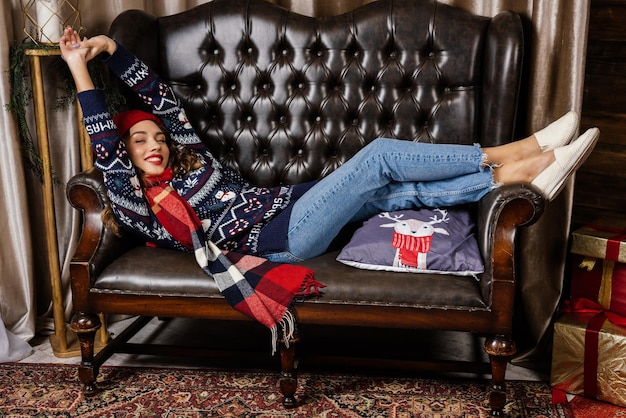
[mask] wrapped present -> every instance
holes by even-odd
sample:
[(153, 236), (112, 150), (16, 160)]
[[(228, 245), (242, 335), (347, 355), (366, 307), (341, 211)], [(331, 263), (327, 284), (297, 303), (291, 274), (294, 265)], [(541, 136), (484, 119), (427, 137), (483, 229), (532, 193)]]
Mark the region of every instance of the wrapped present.
[(626, 263), (626, 230), (605, 227), (599, 226), (589, 225), (576, 230), (572, 234), (572, 244), (571, 253), (617, 262)]
[(626, 318), (613, 315), (610, 321), (604, 311), (579, 313), (566, 313), (555, 323), (554, 334), (551, 379), (551, 384), (555, 390), (592, 398), (622, 406), (626, 406), (626, 339)]
[(587, 226), (572, 232), (572, 259), (573, 263), (572, 270), (570, 299), (575, 300), (579, 298), (589, 299), (600, 304), (606, 309), (626, 316), (626, 241), (626, 235), (624, 231), (591, 226)]

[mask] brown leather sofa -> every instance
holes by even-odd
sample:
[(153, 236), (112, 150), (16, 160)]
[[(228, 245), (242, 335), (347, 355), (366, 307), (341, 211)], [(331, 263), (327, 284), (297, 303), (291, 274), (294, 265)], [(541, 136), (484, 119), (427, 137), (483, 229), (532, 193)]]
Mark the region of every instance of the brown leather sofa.
[[(512, 141), (522, 74), (523, 29), (519, 16), (507, 11), (492, 18), (482, 17), (430, 0), (378, 0), (341, 16), (317, 19), (298, 15), (262, 0), (215, 0), (178, 15), (158, 18), (140, 11), (126, 11), (113, 22), (110, 34), (155, 69), (175, 90), (185, 107), (190, 121), (220, 161), (239, 170), (247, 178), (260, 185), (295, 183), (320, 178), (335, 169), (371, 140), (381, 137), (427, 142), (496, 145)], [(301, 330), (310, 325), (408, 329), (468, 331), (486, 337), (484, 349), (491, 359), (491, 406), (494, 414), (500, 414), (505, 403), (505, 369), (516, 348), (512, 333), (517, 268), (532, 256), (516, 249), (517, 228), (535, 222), (543, 211), (542, 196), (528, 183), (494, 189), (475, 206), (479, 246), (484, 256), (485, 271), (476, 281), (449, 275), (406, 274), (360, 270), (336, 262), (336, 250), (303, 264), (315, 269), (317, 279), (327, 285), (321, 297), (297, 303), (293, 308)], [(93, 168), (72, 178), (67, 187), (68, 200), (83, 213), (83, 232), (71, 265), (74, 314), (71, 326), (81, 339), (82, 359), (78, 374), (87, 394), (95, 393), (98, 369), (113, 352), (125, 350), (127, 339), (151, 317), (185, 317), (239, 321), (247, 320), (227, 304), (212, 281), (197, 266), (192, 254), (148, 247), (130, 237), (117, 238), (102, 225), (99, 214), (108, 201), (100, 173)], [(99, 313), (140, 315), (138, 322), (94, 356), (94, 335), (100, 326)], [(286, 407), (296, 406), (295, 340), (281, 346), (281, 389)]]

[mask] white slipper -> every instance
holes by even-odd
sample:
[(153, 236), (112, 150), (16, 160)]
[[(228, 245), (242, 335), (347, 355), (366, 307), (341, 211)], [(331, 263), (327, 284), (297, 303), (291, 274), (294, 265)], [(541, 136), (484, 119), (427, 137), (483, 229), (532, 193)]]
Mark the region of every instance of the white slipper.
[(551, 201), (563, 188), (567, 179), (581, 166), (591, 153), (595, 146), (598, 140), (600, 131), (596, 128), (590, 128), (584, 133), (570, 144), (554, 149), (555, 161), (537, 176), (532, 182), (542, 193), (547, 200)]
[(573, 111), (569, 111), (569, 112), (539, 131), (534, 133), (534, 135), (542, 151), (547, 151), (552, 150), (570, 143), (574, 136), (578, 125), (578, 117), (577, 113)]

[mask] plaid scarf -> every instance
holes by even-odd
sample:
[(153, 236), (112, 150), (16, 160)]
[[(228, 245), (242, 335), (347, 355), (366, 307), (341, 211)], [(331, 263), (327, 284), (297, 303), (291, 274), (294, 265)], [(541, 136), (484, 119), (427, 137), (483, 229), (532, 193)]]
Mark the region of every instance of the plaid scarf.
[(313, 271), (304, 267), (270, 262), (264, 258), (220, 250), (216, 245), (206, 238), (200, 220), (191, 206), (167, 183), (173, 178), (169, 167), (161, 177), (146, 177), (147, 184), (145, 194), (156, 217), (173, 237), (193, 252), (200, 267), (215, 280), (220, 291), (231, 306), (268, 327), (272, 333), (272, 346), (275, 353), (278, 339), (278, 325), (282, 328), (284, 341), (289, 341), (295, 330), (295, 320), (289, 309), (295, 298), (303, 298), (313, 295), (319, 295), (319, 288), (325, 286), (315, 280)]

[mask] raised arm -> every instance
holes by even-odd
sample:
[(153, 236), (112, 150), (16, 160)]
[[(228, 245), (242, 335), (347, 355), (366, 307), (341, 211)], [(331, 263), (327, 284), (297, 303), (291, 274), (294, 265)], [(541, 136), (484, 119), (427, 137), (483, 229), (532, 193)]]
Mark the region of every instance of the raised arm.
[(78, 34), (71, 28), (67, 27), (64, 32), (59, 44), (63, 58), (67, 64), (74, 79), (77, 91), (77, 96), (83, 112), (83, 120), (85, 128), (90, 137), (93, 150), (96, 156), (94, 164), (97, 169), (103, 172), (105, 185), (113, 208), (118, 218), (123, 217), (125, 213), (131, 213), (135, 219), (139, 219), (145, 223), (149, 223), (149, 209), (139, 187), (140, 181), (128, 155), (125, 151), (123, 141), (109, 112), (104, 97), (104, 92), (100, 89), (95, 88), (87, 67), (88, 62), (101, 53), (106, 52), (110, 54), (116, 52), (117, 44), (106, 36), (99, 36), (80, 39)]
[(95, 87), (87, 68), (87, 63), (99, 54), (103, 52), (114, 53), (117, 47), (116, 43), (107, 36), (101, 35), (91, 38), (86, 37), (81, 40), (79, 34), (72, 28), (68, 26), (64, 30), (63, 34), (59, 42), (59, 45), (62, 57), (66, 62), (74, 80), (76, 87), (78, 93), (88, 90), (93, 90)]
[(107, 64), (110, 70), (125, 84), (149, 107), (151, 112), (160, 118), (169, 132), (173, 140), (179, 144), (186, 146), (213, 159), (208, 150), (191, 126), (179, 101), (171, 87), (166, 83), (150, 68), (131, 52), (118, 43), (117, 50), (103, 61)]

